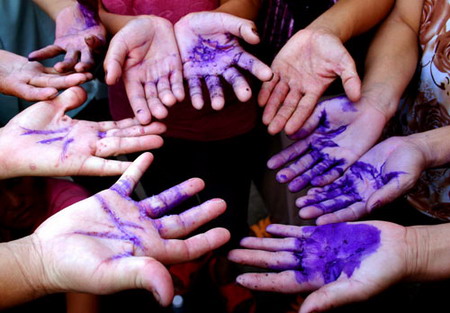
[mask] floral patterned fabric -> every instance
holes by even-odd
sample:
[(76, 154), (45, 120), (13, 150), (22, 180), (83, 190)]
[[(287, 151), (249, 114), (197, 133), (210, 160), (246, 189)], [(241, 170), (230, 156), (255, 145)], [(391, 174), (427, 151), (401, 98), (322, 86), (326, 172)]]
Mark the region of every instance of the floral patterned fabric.
[[(450, 125), (450, 79), (449, 75), (450, 65), (450, 0), (425, 0), (422, 15), (419, 37), (422, 56), (420, 61), (418, 89), (414, 95), (410, 94), (404, 100), (400, 108), (399, 120), (394, 121), (400, 124), (402, 135), (408, 135)], [(431, 216), (445, 220), (450, 220), (450, 167), (430, 169), (424, 172), (416, 186), (407, 196), (408, 200), (418, 209)]]

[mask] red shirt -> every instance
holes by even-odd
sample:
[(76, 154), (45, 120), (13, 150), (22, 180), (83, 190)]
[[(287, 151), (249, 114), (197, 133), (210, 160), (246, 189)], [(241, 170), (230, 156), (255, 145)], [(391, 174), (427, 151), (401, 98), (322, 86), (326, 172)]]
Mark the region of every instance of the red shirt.
[[(208, 91), (204, 92), (205, 106), (200, 110), (193, 108), (189, 96), (189, 91), (185, 83), (186, 97), (184, 101), (177, 103), (169, 109), (169, 116), (162, 121), (167, 127), (166, 136), (170, 137), (202, 141), (220, 140), (240, 135), (249, 131), (255, 126), (257, 115), (256, 110), (257, 106), (254, 98), (245, 103), (240, 102), (235, 96), (232, 88), (224, 83), (225, 106), (221, 111), (216, 111), (211, 108)], [(137, 15), (150, 14), (163, 17), (175, 23), (183, 16), (193, 12), (213, 10), (219, 6), (219, 0), (176, 1), (146, 0), (102, 0), (105, 7), (109, 12), (125, 15)], [(123, 82), (119, 83), (109, 88), (109, 98), (112, 117), (117, 120), (134, 116), (127, 97)]]

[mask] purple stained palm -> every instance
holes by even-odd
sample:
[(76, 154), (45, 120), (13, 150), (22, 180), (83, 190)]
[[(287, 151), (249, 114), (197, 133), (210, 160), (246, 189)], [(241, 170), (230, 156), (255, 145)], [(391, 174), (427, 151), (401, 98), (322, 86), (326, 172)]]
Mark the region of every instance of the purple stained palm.
[[(296, 278), (299, 284), (312, 281), (321, 276), (325, 284), (335, 281), (344, 273), (347, 277), (351, 277), (356, 269), (360, 266), (362, 261), (375, 252), (380, 246), (380, 230), (371, 225), (363, 224), (356, 224), (339, 223), (320, 226), (310, 226), (301, 228), (296, 239), (295, 248), (287, 250), (291, 255), (290, 261), (286, 262), (281, 266), (270, 266), (271, 269), (278, 270), (294, 270)], [(268, 227), (268, 231), (283, 235), (283, 232), (278, 232), (276, 228), (280, 225), (273, 225)], [(294, 235), (290, 231), (289, 236)]]
[(57, 142), (62, 142), (62, 149), (60, 157), (61, 161), (63, 161), (68, 158), (68, 153), (69, 145), (75, 141), (74, 138), (70, 137), (71, 127), (66, 127), (58, 129), (52, 130), (37, 130), (21, 127), (25, 131), (20, 135), (23, 136), (32, 135), (36, 136), (51, 137), (44, 139), (39, 140), (35, 143), (44, 144), (51, 144)]

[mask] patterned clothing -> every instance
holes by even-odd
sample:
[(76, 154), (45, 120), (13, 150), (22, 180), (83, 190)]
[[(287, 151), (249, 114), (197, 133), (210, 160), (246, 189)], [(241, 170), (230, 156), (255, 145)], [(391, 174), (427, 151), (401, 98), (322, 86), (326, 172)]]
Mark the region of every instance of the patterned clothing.
[[(413, 95), (409, 94), (402, 103), (399, 110), (398, 120), (394, 120), (394, 123), (400, 123), (400, 130), (402, 135), (408, 135), (450, 125), (450, 79), (449, 75), (450, 65), (450, 0), (425, 0), (422, 14), (420, 32), (420, 46), (423, 54), (420, 61), (418, 86), (417, 93)], [(418, 209), (431, 216), (446, 220), (450, 220), (450, 168), (446, 166), (427, 170), (422, 175), (416, 186), (407, 196), (408, 200)]]

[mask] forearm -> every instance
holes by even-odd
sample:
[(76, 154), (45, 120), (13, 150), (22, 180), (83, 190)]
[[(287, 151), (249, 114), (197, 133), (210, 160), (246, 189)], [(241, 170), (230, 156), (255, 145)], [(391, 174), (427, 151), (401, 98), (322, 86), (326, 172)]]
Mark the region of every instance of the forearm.
[(107, 11), (102, 7), (99, 10), (99, 16), (102, 23), (105, 27), (108, 33), (112, 35), (116, 34), (121, 29), (130, 21), (138, 17), (139, 16), (134, 16), (122, 15), (111, 13)]
[(450, 241), (447, 239), (450, 238), (450, 224), (445, 224), (430, 226), (419, 226), (407, 227), (407, 233), (406, 237), (407, 245), (409, 250), (407, 254), (407, 279), (414, 281), (427, 281), (447, 279), (450, 278), (450, 249)]
[(76, 3), (78, 1), (74, 0), (33, 0), (36, 4), (54, 20), (55, 20), (57, 16), (63, 9)]
[(310, 24), (306, 29), (314, 30), (317, 29), (329, 31), (338, 37), (343, 42), (370, 29), (380, 22), (390, 11), (395, 0), (340, 0)]
[(261, 4), (261, 0), (222, 0), (220, 6), (214, 11), (222, 12), (234, 15), (238, 17), (244, 18), (246, 19), (255, 20), (257, 16)]
[(445, 164), (450, 163), (450, 142), (448, 139), (450, 136), (450, 126), (443, 127), (424, 132), (414, 134), (407, 137), (410, 140), (418, 147), (423, 154), (425, 158), (427, 163), (425, 168), (429, 168), (441, 166)]
[(402, 95), (414, 74), (417, 66), (418, 58), (418, 32), (421, 10), (421, 5), (412, 2), (404, 3), (412, 0), (399, 0), (392, 12), (377, 32), (367, 54), (366, 61), (365, 75), (363, 80), (362, 93), (373, 92), (380, 95), (379, 108), (385, 114), (387, 119), (391, 118), (395, 112)]
[(43, 278), (43, 266), (37, 257), (36, 250), (34, 246), (32, 236), (28, 236), (18, 240), (0, 244), (0, 295), (0, 310), (5, 308), (14, 306), (39, 297), (49, 293), (40, 280)]

